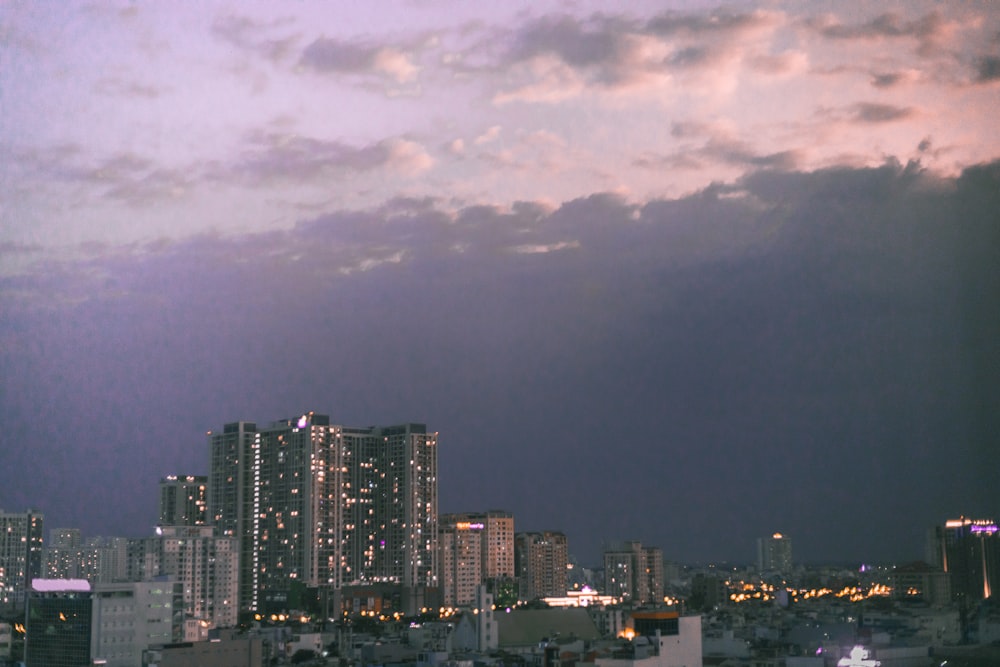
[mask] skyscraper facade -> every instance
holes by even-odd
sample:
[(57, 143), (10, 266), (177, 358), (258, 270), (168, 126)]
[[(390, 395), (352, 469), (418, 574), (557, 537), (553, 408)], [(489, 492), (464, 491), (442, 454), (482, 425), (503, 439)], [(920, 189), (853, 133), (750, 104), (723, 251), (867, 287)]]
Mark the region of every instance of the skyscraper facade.
[(208, 476), (180, 475), (171, 475), (160, 480), (159, 522), (160, 526), (194, 526), (209, 525), (208, 507)]
[(567, 591), (568, 544), (564, 533), (552, 531), (518, 533), (515, 537), (515, 566), (520, 588), (519, 597), (524, 600), (531, 600), (544, 597), (565, 596)]
[(397, 584), (408, 587), (436, 587), (438, 574), (437, 487), (437, 433), (428, 433), (424, 424), (355, 428), (331, 424), (327, 415), (308, 413), (297, 418), (278, 421), (260, 429), (252, 422), (227, 423), (220, 434), (208, 434), (211, 449), (210, 514), (220, 532), (240, 538), (240, 609), (255, 611), (260, 608), (262, 592), (286, 590), (296, 582), (312, 587), (336, 589), (349, 584)]
[(44, 562), (43, 539), (44, 515), (31, 509), (21, 513), (0, 511), (0, 605), (20, 603), (29, 589), (32, 580), (41, 576)]

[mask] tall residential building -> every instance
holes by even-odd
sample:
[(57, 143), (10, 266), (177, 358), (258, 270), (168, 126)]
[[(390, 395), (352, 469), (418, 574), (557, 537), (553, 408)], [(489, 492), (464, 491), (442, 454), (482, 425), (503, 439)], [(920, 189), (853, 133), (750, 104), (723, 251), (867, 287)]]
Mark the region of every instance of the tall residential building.
[(997, 523), (991, 519), (971, 519), (963, 516), (946, 522), (944, 526), (937, 526), (933, 533), (931, 554), (932, 563), (950, 575), (952, 599), (969, 608), (976, 602), (990, 597), (1000, 589), (1000, 535)]
[(259, 532), (260, 470), (259, 441), (256, 424), (252, 422), (227, 423), (219, 433), (209, 432), (210, 452), (209, 508), (210, 521), (220, 535), (238, 538), (239, 548), (238, 597), (240, 610), (256, 611), (258, 607), (258, 574), (255, 548)]
[(486, 512), (441, 515), (439, 522), (441, 576), (440, 583), (444, 606), (459, 606), (471, 604), (474, 600), (479, 584), (488, 583), (494, 588), (501, 582), (509, 583), (512, 588), (515, 574), (514, 559), (514, 519), (511, 513), (501, 510), (490, 510)]
[(793, 566), (792, 555), (792, 538), (777, 532), (769, 537), (762, 537), (757, 539), (757, 561), (758, 571), (763, 572), (773, 571), (785, 574), (791, 572)]
[(562, 532), (545, 531), (537, 532), (518, 533), (515, 537), (515, 566), (520, 587), (519, 597), (523, 600), (531, 600), (544, 597), (565, 596), (568, 588), (567, 582), (568, 549), (566, 536)]
[(211, 526), (159, 526), (156, 536), (141, 540), (132, 548), (132, 557), (138, 561), (133, 567), (137, 579), (148, 580), (166, 577), (181, 584), (183, 611), (187, 618), (211, 623), (215, 627), (234, 627), (238, 620), (237, 577), (238, 571), (238, 541), (235, 537), (215, 536)]
[(327, 415), (308, 413), (294, 419), (281, 420), (261, 429), (251, 421), (226, 424), (220, 434), (208, 433), (211, 450), (210, 514), (220, 532), (240, 538), (240, 609), (258, 611), (264, 592), (288, 590), (294, 582), (336, 590), (346, 585), (396, 584), (410, 588), (437, 587), (437, 435), (421, 424), (359, 428), (331, 424)]
[(0, 510), (0, 605), (20, 603), (29, 589), (32, 580), (41, 576), (44, 562), (43, 539), (43, 514), (30, 509), (21, 513), (11, 513)]
[(643, 547), (639, 541), (630, 541), (605, 551), (603, 557), (605, 573), (605, 593), (620, 599), (642, 604), (662, 602), (664, 590), (663, 559), (662, 551), (655, 547)]
[(484, 580), (495, 580), (512, 578), (516, 575), (515, 562), (514, 518), (512, 513), (501, 510), (489, 510), (483, 513), (476, 513), (468, 515), (470, 522), (483, 524), (482, 559)]
[(208, 505), (208, 476), (180, 475), (171, 475), (160, 480), (159, 519), (158, 524), (164, 526), (197, 526), (209, 524)]
[(469, 606), (475, 601), (477, 588), (483, 583), (483, 565), (482, 561), (484, 525), (478, 522), (471, 522), (467, 515), (457, 514), (449, 514), (439, 516), (439, 545), (441, 553), (439, 561), (441, 571), (439, 579), (443, 603), (446, 607)]

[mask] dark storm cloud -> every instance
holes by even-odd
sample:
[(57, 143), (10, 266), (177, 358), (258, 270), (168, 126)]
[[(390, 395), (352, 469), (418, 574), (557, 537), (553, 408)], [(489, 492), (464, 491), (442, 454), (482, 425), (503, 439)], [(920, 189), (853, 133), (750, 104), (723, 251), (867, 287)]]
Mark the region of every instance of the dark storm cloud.
[[(208, 469), (204, 431), (234, 419), (268, 421), (313, 408), (349, 425), (421, 420), (441, 433), (441, 511), (504, 507), (514, 512), (520, 529), (563, 528), (573, 551), (591, 563), (602, 539), (634, 538), (661, 546), (669, 558), (752, 560), (753, 538), (779, 527), (793, 535), (804, 560), (920, 557), (924, 528), (952, 515), (997, 512), (992, 473), (1000, 463), (993, 438), (1000, 431), (999, 266), (1000, 164), (979, 166), (954, 179), (937, 178), (914, 165), (808, 173), (765, 171), (679, 199), (634, 204), (607, 193), (571, 201), (553, 209), (529, 201), (507, 209), (474, 206), (450, 213), (436, 200), (398, 199), (370, 211), (334, 212), (270, 234), (163, 241), (124, 251), (96, 248), (85, 262), (46, 262), (28, 273), (0, 278), (0, 374), (14, 391), (0, 393), (0, 417), (10, 442), (0, 474), (0, 504), (7, 507), (42, 506), (52, 521), (94, 533), (143, 533), (155, 520), (156, 481), (164, 474)], [(676, 508), (650, 522), (637, 506)]]

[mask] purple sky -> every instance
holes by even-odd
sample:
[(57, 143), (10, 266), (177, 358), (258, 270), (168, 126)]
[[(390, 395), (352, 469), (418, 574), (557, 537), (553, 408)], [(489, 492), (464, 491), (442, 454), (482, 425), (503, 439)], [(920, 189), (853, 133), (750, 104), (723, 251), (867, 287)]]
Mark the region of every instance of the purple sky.
[(594, 563), (603, 540), (640, 539), (678, 560), (753, 560), (755, 537), (780, 531), (793, 537), (797, 558), (813, 561), (921, 558), (925, 528), (958, 514), (997, 516), (1000, 441), (1000, 10), (988, 3), (628, 3), (481, 3), (413, 1), (362, 9), (354, 3), (6, 4), (0, 12), (0, 509), (43, 509), (49, 526), (78, 526), (88, 534), (147, 534), (154, 522), (158, 479), (165, 474), (208, 472), (206, 432), (239, 418), (265, 422), (314, 410), (353, 426), (419, 421), (440, 432), (441, 512), (509, 509), (520, 529), (563, 529), (576, 556)]

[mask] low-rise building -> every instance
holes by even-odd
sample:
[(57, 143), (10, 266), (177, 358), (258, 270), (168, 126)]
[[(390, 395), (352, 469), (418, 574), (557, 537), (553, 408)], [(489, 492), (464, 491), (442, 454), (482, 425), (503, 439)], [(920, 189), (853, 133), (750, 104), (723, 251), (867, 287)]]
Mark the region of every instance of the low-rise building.
[(196, 642), (178, 642), (155, 647), (145, 652), (142, 664), (148, 667), (263, 667), (264, 663), (263, 639), (259, 636), (242, 634), (233, 629), (214, 630), (209, 640)]
[(152, 645), (169, 642), (179, 634), (180, 617), (176, 614), (181, 597), (179, 585), (167, 579), (153, 581), (94, 585), (82, 579), (72, 580), (35, 579), (28, 595), (25, 652), (26, 667), (76, 667), (80, 665), (101, 664), (110, 667), (132, 667), (141, 664), (143, 652)]

